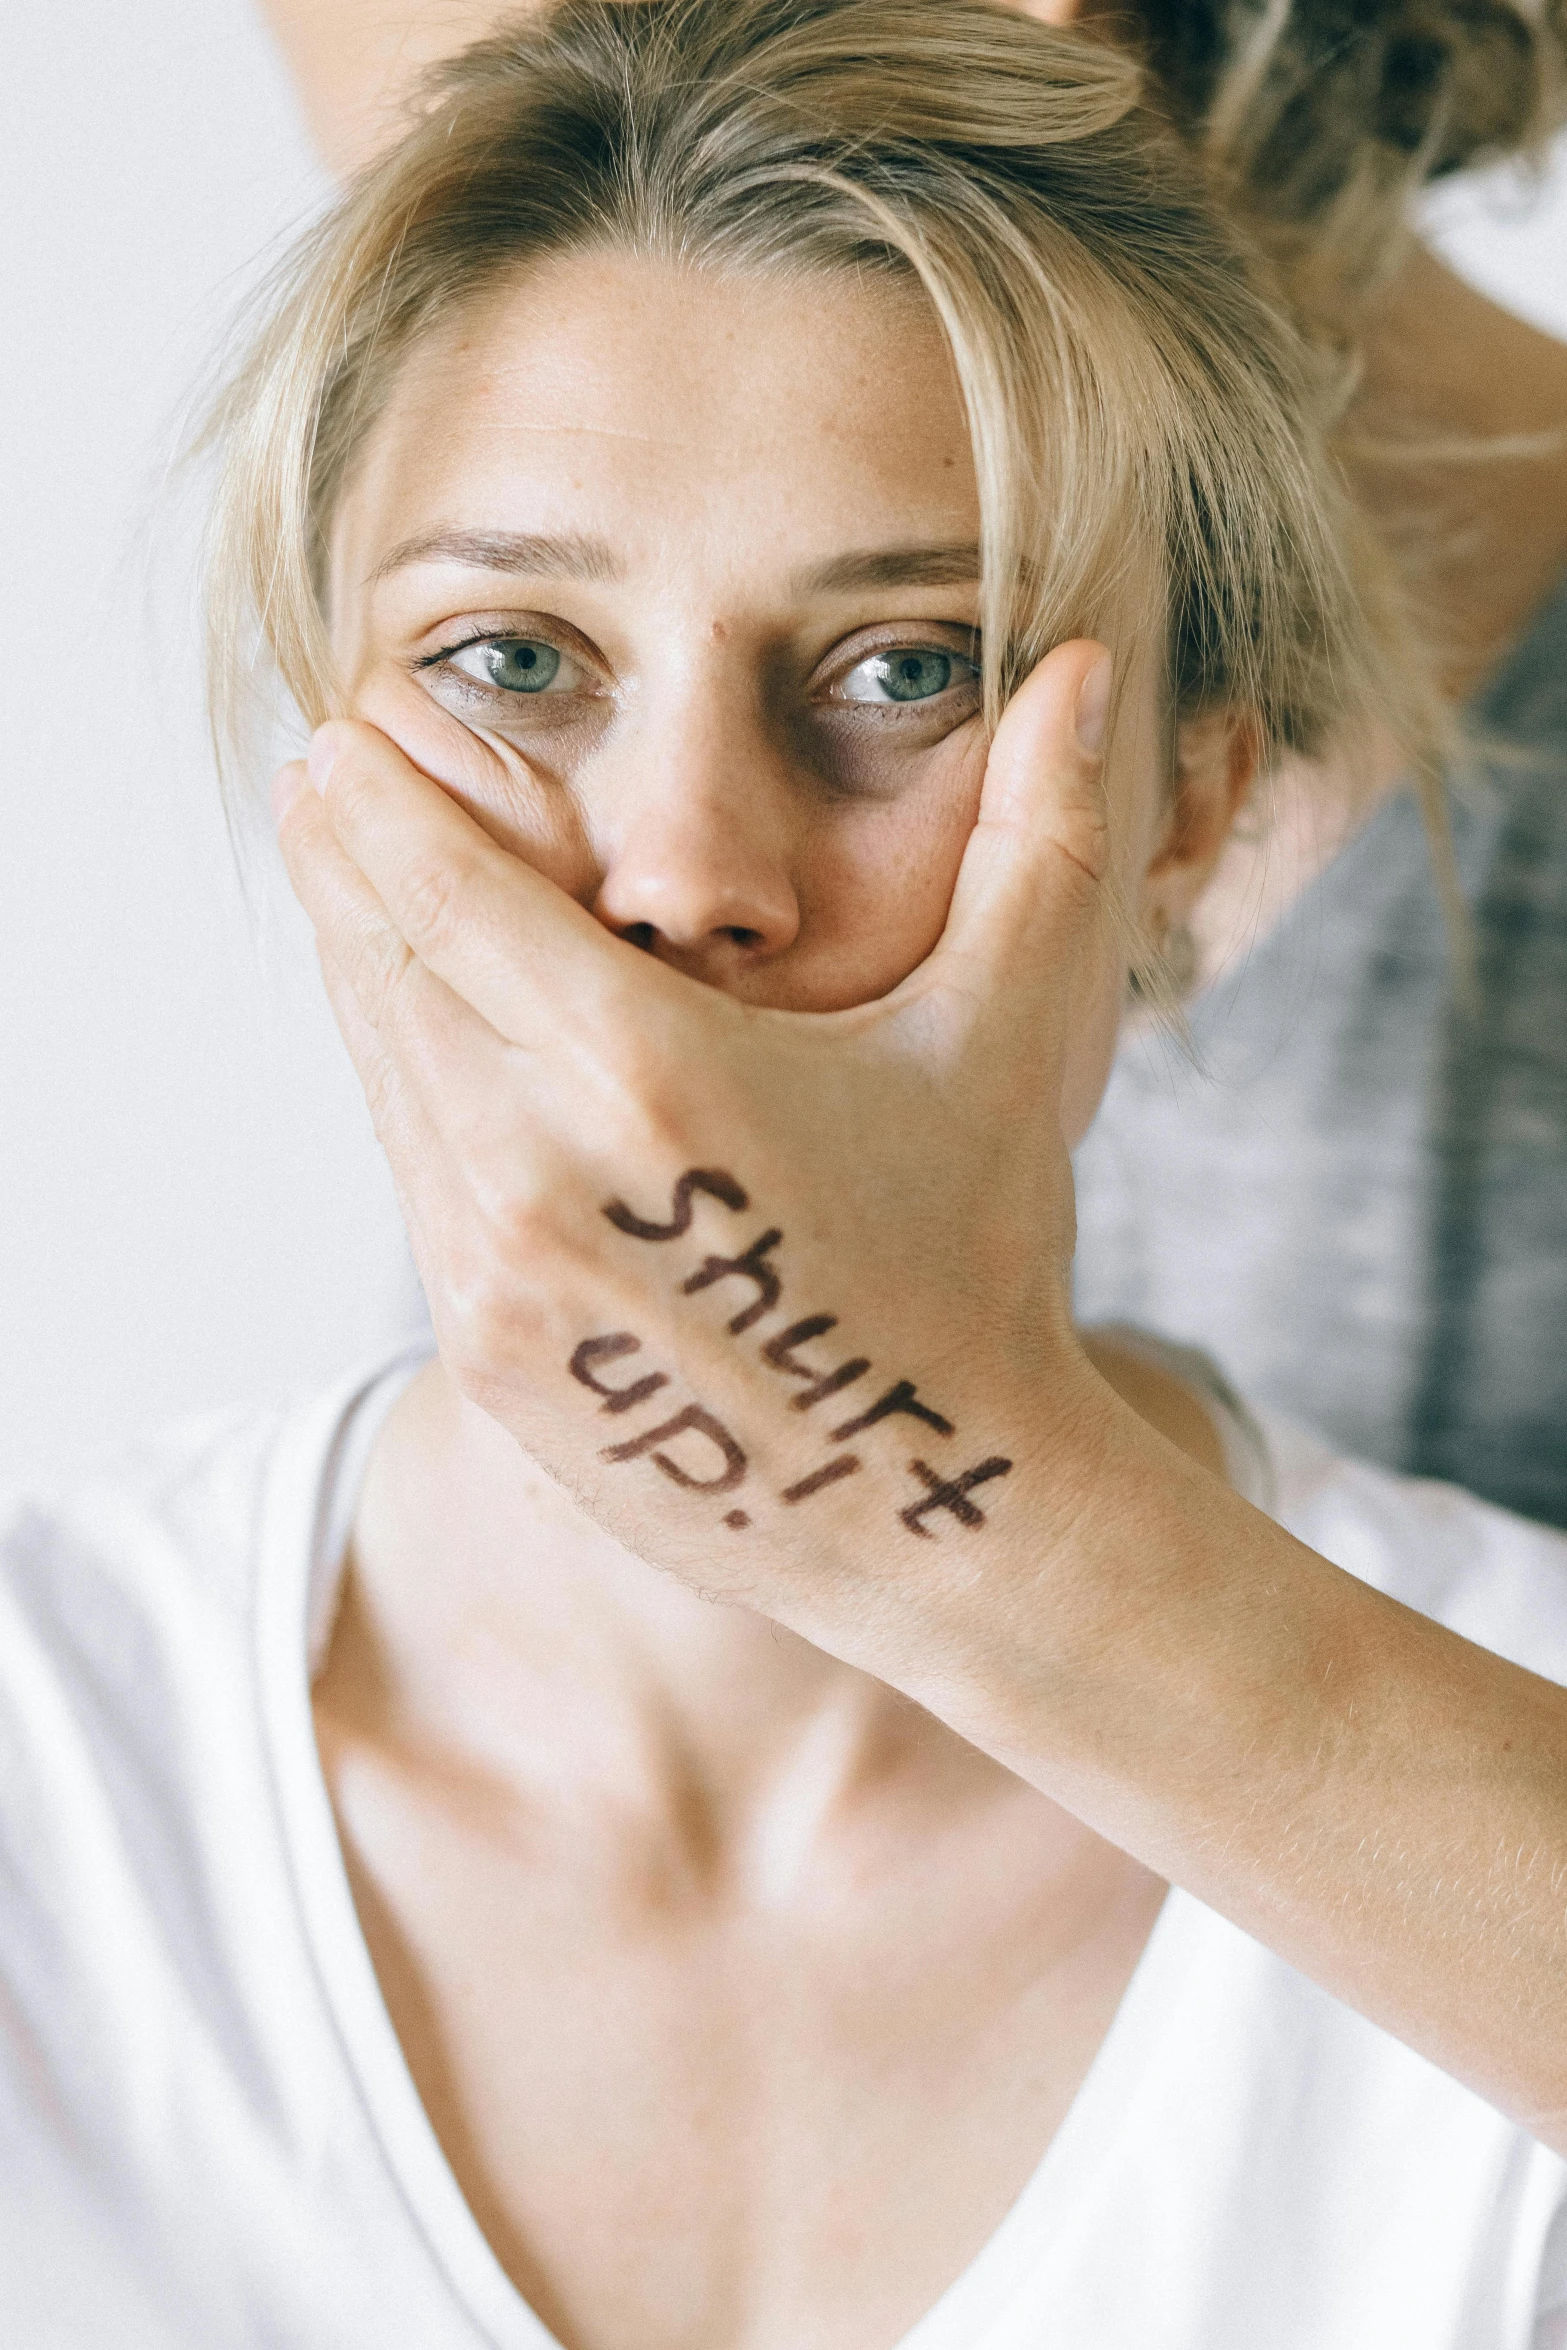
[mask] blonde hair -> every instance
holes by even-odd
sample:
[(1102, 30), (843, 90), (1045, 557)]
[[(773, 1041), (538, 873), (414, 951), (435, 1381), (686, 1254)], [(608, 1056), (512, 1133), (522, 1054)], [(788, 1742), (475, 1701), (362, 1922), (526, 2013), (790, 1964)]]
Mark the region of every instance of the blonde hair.
[(407, 135), (366, 170), (287, 262), (217, 420), (227, 457), (215, 514), (211, 602), (214, 693), (229, 722), (260, 636), (305, 718), (316, 724), (336, 707), (323, 584), (332, 519), (406, 355), (438, 322), (543, 256), (606, 245), (716, 271), (857, 272), (922, 288), (947, 334), (971, 429), (982, 513), (984, 646), (990, 715), (1051, 642), (1098, 631), (1139, 591), (1167, 623), (1169, 690), (1181, 714), (1230, 705), (1249, 713), (1265, 752), (1320, 753), (1337, 731), (1373, 715), (1433, 775), (1442, 722), (1426, 669), (1373, 543), (1354, 518), (1326, 445), (1330, 389), (1186, 145), (1141, 95), (1138, 65), (1109, 45), (965, 0), (568, 0), (474, 45), (427, 78)]

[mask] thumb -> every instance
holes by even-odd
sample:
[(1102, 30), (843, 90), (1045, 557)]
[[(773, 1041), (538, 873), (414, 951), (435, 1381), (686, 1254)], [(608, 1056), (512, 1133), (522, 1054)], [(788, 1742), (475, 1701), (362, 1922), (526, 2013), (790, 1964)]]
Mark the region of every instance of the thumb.
[(1108, 813), (1103, 787), (1103, 748), (1110, 708), (1113, 662), (1104, 645), (1081, 638), (1057, 647), (1033, 670), (1006, 709), (991, 745), (977, 819), (965, 851), (943, 935), (925, 968), (928, 977), (958, 980), (971, 997), (976, 977), (1006, 978), (1010, 993), (1030, 977), (1060, 988), (1063, 962), (1102, 903), (1110, 872)]
[(948, 952), (1016, 969), (1020, 955), (1047, 937), (1055, 944), (1096, 904), (1109, 874), (1108, 814), (1103, 788), (1103, 753), (1112, 685), (1112, 657), (1103, 645), (1081, 638), (1056, 647), (1029, 675), (1004, 712), (989, 753), (977, 821), (966, 848), (938, 955)]

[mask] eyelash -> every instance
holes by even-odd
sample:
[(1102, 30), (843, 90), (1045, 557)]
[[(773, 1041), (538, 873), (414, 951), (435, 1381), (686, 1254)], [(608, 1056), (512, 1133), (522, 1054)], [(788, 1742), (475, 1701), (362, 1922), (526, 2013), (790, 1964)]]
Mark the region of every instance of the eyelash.
[[(932, 649), (951, 653), (970, 664), (975, 672), (973, 683), (979, 683), (983, 674), (982, 640), (977, 630), (971, 633), (967, 650), (935, 642), (928, 648), (917, 645), (914, 639), (899, 639), (872, 646), (860, 653), (843, 674), (880, 654), (906, 650)], [(416, 659), (413, 665), (418, 673), (452, 664), (456, 655), (470, 647), (498, 641), (515, 632), (487, 628), (472, 632)], [(485, 690), (477, 681), (467, 678), (460, 672), (452, 672), (477, 693)], [(541, 634), (538, 641), (551, 642)]]
[(491, 629), (484, 629), (453, 641), (428, 654), (418, 657), (414, 663), (415, 670), (422, 671), (439, 667), (451, 661), (458, 653), (473, 646), (499, 641), (508, 632)]

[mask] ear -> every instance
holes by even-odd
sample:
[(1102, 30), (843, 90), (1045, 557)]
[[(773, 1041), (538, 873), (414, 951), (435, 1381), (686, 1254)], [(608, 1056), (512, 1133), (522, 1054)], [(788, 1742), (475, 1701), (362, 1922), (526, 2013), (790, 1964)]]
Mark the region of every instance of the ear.
[(1011, 0), (1019, 13), (1027, 14), (1044, 23), (1061, 28), (1069, 27), (1077, 23), (1084, 12), (1084, 0)]
[(1157, 936), (1185, 925), (1213, 873), (1236, 818), (1257, 776), (1260, 754), (1258, 728), (1250, 713), (1225, 707), (1177, 723), (1174, 740), (1172, 787), (1164, 829), (1144, 875), (1143, 916)]

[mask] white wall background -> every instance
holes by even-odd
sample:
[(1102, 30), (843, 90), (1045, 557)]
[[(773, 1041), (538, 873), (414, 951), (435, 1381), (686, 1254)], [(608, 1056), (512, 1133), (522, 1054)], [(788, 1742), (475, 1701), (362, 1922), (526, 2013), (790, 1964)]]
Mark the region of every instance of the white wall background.
[[(0, 124), (0, 917), (0, 1483), (50, 1478), (142, 1425), (229, 1399), (276, 1397), (323, 1378), (410, 1327), (418, 1301), (388, 1185), (353, 1081), (321, 1002), (306, 934), (263, 857), (248, 910), (235, 876), (205, 740), (196, 649), (192, 501), (153, 524), (159, 483), (188, 390), (262, 252), (321, 195), (283, 77), (245, 0), (77, 0), (67, 15), (48, 7), (9, 11)], [(1442, 197), (1440, 241), (1489, 292), (1567, 335), (1567, 164), (1531, 212), (1513, 180)]]
[(271, 1396), (329, 1376), (406, 1323), (416, 1295), (394, 1208), (357, 1090), (324, 1010), (303, 924), (263, 872), (252, 914), (237, 884), (204, 733), (195, 630), (195, 499), (153, 521), (181, 407), (259, 255), (321, 192), (279, 66), (245, 0), (82, 0), (7, 12), (0, 207), (0, 929), (0, 1483), (52, 1474), (140, 1425), (234, 1398)]

